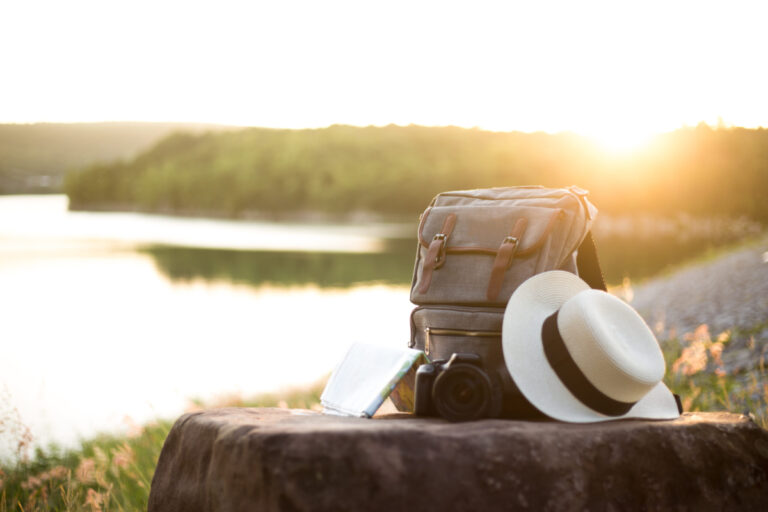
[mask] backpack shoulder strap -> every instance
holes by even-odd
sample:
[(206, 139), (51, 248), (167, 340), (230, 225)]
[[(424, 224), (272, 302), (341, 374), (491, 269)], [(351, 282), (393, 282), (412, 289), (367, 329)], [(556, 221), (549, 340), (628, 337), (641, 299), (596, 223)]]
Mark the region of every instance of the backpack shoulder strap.
[(590, 230), (587, 234), (578, 249), (576, 261), (579, 276), (592, 288), (607, 291), (607, 289), (598, 259), (596, 247)]

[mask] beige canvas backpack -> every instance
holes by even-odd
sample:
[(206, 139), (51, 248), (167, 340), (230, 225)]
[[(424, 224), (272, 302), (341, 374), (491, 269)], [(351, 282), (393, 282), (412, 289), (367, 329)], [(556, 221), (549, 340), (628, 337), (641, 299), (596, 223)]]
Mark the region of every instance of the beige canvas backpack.
[(422, 215), (418, 230), (418, 244), (410, 298), (417, 307), (412, 311), (410, 347), (424, 350), (431, 360), (445, 360), (457, 352), (478, 354), (489, 369), (496, 371), (502, 381), (505, 415), (520, 416), (530, 412), (504, 367), (501, 343), (501, 330), (504, 308), (513, 291), (530, 276), (549, 270), (567, 270), (578, 275), (594, 288), (606, 290), (590, 231), (598, 210), (589, 201), (585, 190), (575, 187), (557, 189), (533, 186), (484, 189), (446, 192), (437, 195)]

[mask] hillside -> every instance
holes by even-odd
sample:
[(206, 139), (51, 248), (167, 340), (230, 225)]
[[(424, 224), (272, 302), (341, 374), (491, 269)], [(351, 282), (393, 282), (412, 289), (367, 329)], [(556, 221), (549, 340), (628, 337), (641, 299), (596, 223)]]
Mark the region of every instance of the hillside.
[(576, 184), (591, 191), (593, 199), (604, 212), (674, 214), (684, 212), (701, 216), (747, 216), (760, 221), (768, 221), (768, 205), (763, 196), (768, 187), (768, 129), (715, 129), (702, 125), (657, 136), (647, 146), (632, 153), (619, 154), (602, 151), (592, 140), (572, 134), (504, 133), (450, 127), (390, 126), (380, 127), (335, 126), (309, 130), (279, 130), (252, 128), (230, 133), (178, 134), (169, 136), (133, 160), (92, 166), (68, 177), (65, 189), (74, 209), (125, 209), (183, 214), (208, 214), (235, 217), (263, 214), (280, 215), (298, 211), (341, 213), (360, 211), (411, 215), (421, 210), (436, 192), (453, 189), (530, 184), (557, 186)]
[(37, 124), (0, 124), (0, 193), (46, 192), (59, 190), (65, 173), (72, 168), (80, 168), (99, 162), (106, 162), (130, 158), (172, 132), (180, 131), (193, 132), (228, 129), (224, 126), (186, 123), (87, 123), (61, 124), (41, 123)]

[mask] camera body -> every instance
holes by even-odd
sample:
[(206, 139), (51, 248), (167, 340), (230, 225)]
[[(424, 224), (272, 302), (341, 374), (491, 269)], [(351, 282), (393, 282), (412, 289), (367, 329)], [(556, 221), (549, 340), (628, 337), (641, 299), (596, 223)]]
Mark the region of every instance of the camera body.
[(424, 416), (440, 416), (451, 421), (467, 421), (483, 418), (491, 418), (501, 416), (503, 396), (501, 383), (495, 372), (486, 370), (479, 355), (471, 353), (453, 353), (448, 360), (440, 360), (421, 365), (416, 372), (415, 386), (414, 414)]

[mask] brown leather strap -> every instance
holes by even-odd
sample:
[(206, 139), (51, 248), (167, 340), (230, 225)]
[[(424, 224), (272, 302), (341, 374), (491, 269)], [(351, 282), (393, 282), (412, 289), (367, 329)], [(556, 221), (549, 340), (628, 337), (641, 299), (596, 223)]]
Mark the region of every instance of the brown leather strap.
[(456, 220), (456, 214), (450, 213), (446, 218), (444, 222), (440, 233), (436, 234), (429, 246), (423, 262), (422, 269), (421, 283), (418, 292), (424, 294), (429, 290), (434, 270), (442, 267), (445, 262), (447, 241), (455, 226)]
[(515, 223), (509, 235), (505, 238), (497, 252), (496, 258), (492, 269), (486, 296), (489, 301), (495, 301), (501, 291), (506, 271), (511, 264), (520, 244), (520, 240), (524, 233), (527, 226), (527, 219), (521, 217)]

